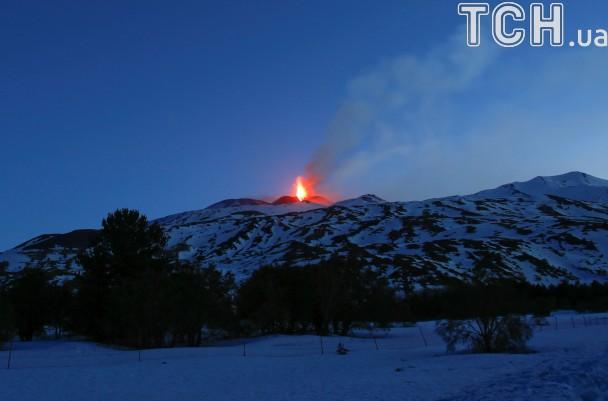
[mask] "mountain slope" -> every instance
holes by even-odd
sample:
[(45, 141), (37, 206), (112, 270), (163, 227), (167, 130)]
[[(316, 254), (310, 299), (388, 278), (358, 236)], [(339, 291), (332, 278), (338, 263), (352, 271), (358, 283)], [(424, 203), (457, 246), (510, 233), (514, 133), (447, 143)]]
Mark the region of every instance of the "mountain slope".
[(506, 198), (520, 196), (524, 196), (537, 199), (546, 199), (547, 195), (552, 195), (575, 200), (603, 203), (608, 203), (608, 181), (594, 177), (584, 173), (578, 172), (572, 172), (562, 175), (550, 177), (537, 177), (529, 181), (521, 183), (519, 182), (508, 184), (492, 190), (482, 191), (472, 196), (482, 199), (487, 198)]
[[(395, 271), (395, 266), (407, 266), (419, 285), (436, 285), (452, 279), (466, 279), (476, 272), (490, 276), (519, 278), (541, 283), (555, 283), (563, 280), (608, 281), (608, 181), (575, 172), (553, 177), (539, 177), (524, 183), (514, 183), (468, 196), (460, 196), (417, 202), (388, 202), (372, 195), (340, 202), (328, 207), (311, 203), (288, 202), (275, 205), (253, 200), (225, 201), (206, 209), (169, 216), (158, 220), (168, 233), (170, 247), (179, 252), (180, 257), (202, 265), (213, 265), (242, 279), (262, 265), (277, 263), (307, 264), (335, 255), (358, 254), (375, 266), (383, 268), (390, 274)], [(11, 269), (18, 269), (28, 262), (47, 261), (59, 268), (75, 269), (72, 259), (80, 247), (73, 242), (56, 241), (52, 247), (36, 246), (36, 239), (0, 255), (0, 260), (9, 260)]]

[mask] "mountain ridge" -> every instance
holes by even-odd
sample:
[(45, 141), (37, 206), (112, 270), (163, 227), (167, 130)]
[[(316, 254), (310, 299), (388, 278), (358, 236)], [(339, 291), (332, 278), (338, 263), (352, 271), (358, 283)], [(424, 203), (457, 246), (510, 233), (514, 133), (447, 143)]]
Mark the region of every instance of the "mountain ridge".
[[(180, 213), (155, 220), (167, 231), (170, 246), (181, 258), (199, 265), (212, 265), (243, 280), (262, 265), (289, 263), (297, 265), (312, 263), (333, 256), (355, 253), (393, 278), (399, 267), (405, 265), (415, 274), (417, 286), (437, 285), (452, 279), (467, 280), (477, 270), (481, 269), (491, 276), (516, 278), (535, 283), (549, 284), (563, 281), (608, 281), (608, 181), (577, 171), (556, 176), (540, 177), (524, 182), (516, 182), (473, 194), (411, 202), (388, 202), (374, 195), (367, 195), (326, 205), (292, 201), (276, 205), (249, 198), (222, 201), (203, 209)], [(0, 253), (0, 260), (9, 261), (11, 270), (18, 270), (28, 263), (46, 265), (65, 270), (68, 275), (78, 270), (75, 260), (76, 253), (82, 249), (82, 243), (74, 239), (74, 235), (93, 235), (94, 230), (79, 230), (72, 233), (37, 237), (12, 250)]]

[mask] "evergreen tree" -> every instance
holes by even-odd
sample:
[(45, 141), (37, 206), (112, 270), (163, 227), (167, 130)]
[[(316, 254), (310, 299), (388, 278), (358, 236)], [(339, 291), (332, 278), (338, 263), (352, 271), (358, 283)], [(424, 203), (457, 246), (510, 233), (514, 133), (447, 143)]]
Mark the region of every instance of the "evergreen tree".
[(234, 314), (232, 306), (232, 296), (235, 288), (234, 279), (231, 275), (223, 275), (213, 267), (205, 268), (198, 268), (186, 263), (180, 263), (172, 275), (169, 290), (167, 310), (167, 316), (170, 316), (170, 325), (173, 336), (172, 344), (180, 343), (192, 346), (200, 345), (203, 337), (202, 330), (204, 326), (209, 329), (230, 329), (234, 327)]
[(22, 341), (30, 341), (36, 336), (43, 334), (44, 328), (49, 319), (50, 309), (51, 287), (51, 277), (49, 273), (41, 268), (25, 267), (10, 280), (8, 295), (12, 313), (12, 319), (18, 335)]
[(166, 334), (162, 316), (159, 312), (163, 309), (165, 290), (171, 269), (171, 262), (165, 250), (167, 238), (158, 224), (148, 222), (147, 218), (135, 210), (122, 209), (108, 215), (102, 222), (102, 229), (93, 247), (80, 255), (79, 260), (84, 272), (79, 279), (79, 303), (80, 307), (78, 325), (84, 333), (100, 341), (114, 342), (137, 347), (162, 345)]
[(12, 335), (12, 325), (7, 283), (8, 279), (8, 262), (0, 262), (0, 349), (3, 345)]
[(335, 258), (315, 265), (294, 267), (285, 266), (277, 267), (265, 267), (255, 272), (239, 289), (237, 304), (241, 318), (263, 333), (282, 332), (290, 333), (312, 329), (318, 334), (326, 335), (332, 332), (344, 335), (348, 333), (356, 321), (374, 322), (380, 325), (387, 325), (395, 315), (396, 306), (394, 290), (380, 273), (364, 266), (358, 258)]

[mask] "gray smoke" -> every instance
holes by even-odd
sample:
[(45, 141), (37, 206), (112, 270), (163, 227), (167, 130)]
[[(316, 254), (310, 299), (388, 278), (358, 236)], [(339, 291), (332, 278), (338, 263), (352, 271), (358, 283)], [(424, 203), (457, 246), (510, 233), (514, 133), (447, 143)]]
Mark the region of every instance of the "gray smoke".
[(496, 52), (490, 47), (469, 50), (463, 43), (462, 35), (454, 35), (444, 44), (430, 51), (423, 57), (404, 55), (383, 63), (371, 72), (354, 79), (349, 85), (347, 99), (336, 113), (328, 129), (326, 139), (322, 146), (317, 150), (307, 168), (309, 176), (314, 177), (321, 186), (328, 181), (349, 174), (350, 170), (365, 169), (365, 164), (373, 164), (387, 157), (401, 153), (422, 136), (434, 135), (431, 128), (423, 123), (452, 94), (462, 91), (485, 70), (495, 57)]
[(349, 85), (346, 98), (328, 129), (325, 143), (315, 152), (307, 171), (318, 180), (321, 191), (334, 190), (344, 197), (373, 192), (390, 199), (407, 200), (472, 192), (512, 181), (579, 170), (602, 177), (608, 177), (608, 163), (604, 153), (608, 146), (608, 118), (603, 110), (608, 84), (608, 54), (599, 49), (534, 49), (526, 47), (519, 49), (500, 49), (487, 40), (478, 48), (466, 48), (463, 27), (458, 33), (422, 56), (405, 55), (382, 63), (370, 72), (355, 79)]

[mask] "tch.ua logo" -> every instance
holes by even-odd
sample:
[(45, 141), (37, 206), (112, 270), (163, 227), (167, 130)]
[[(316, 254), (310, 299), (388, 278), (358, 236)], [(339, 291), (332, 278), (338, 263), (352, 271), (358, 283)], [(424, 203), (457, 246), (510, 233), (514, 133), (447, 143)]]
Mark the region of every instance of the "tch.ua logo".
[[(545, 45), (547, 38), (550, 46), (561, 47), (565, 45), (564, 17), (564, 5), (560, 3), (553, 3), (546, 7), (541, 3), (531, 3), (528, 11), (519, 4), (512, 2), (499, 3), (492, 11), (488, 3), (459, 3), (458, 8), (458, 14), (466, 17), (466, 44), (471, 47), (479, 47), (481, 43), (481, 28), (483, 17), (491, 14), (492, 36), (495, 42), (502, 47), (516, 47), (525, 42), (528, 35), (528, 43), (534, 47), (541, 47)], [(568, 42), (568, 47), (593, 47), (604, 48), (608, 47), (608, 29), (577, 29), (577, 36)]]
[[(531, 3), (529, 13), (529, 42), (531, 46), (540, 47), (544, 45), (546, 34), (550, 37), (550, 45), (556, 47), (564, 45), (564, 7), (562, 3), (552, 3), (547, 11), (542, 3)], [(492, 36), (497, 44), (504, 47), (513, 47), (521, 45), (526, 39), (526, 28), (521, 26), (526, 22), (527, 17), (525, 8), (515, 2), (505, 2), (497, 5), (491, 13), (492, 27)], [(467, 45), (471, 47), (478, 47), (481, 43), (481, 32), (482, 16), (490, 15), (490, 5), (486, 3), (459, 3), (458, 8), (458, 14), (466, 16), (467, 24)]]

